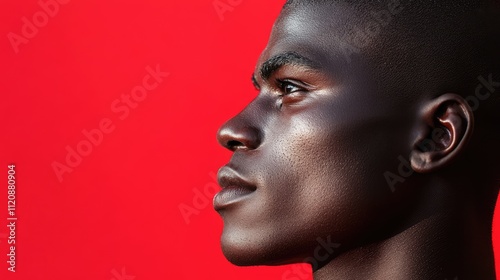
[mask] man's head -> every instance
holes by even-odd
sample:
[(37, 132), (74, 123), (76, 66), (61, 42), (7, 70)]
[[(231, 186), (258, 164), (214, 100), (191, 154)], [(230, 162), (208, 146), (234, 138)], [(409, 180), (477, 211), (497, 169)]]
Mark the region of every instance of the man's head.
[[(370, 242), (389, 238), (431, 215), (466, 201), (484, 208), (485, 221), (490, 221), (498, 189), (493, 158), (500, 154), (495, 144), (499, 133), (498, 96), (500, 92), (500, 3), (493, 1), (288, 1), (275, 24), (268, 44), (257, 63), (253, 79), (259, 94), (243, 111), (225, 124), (218, 133), (220, 144), (234, 151), (231, 162), (219, 171), (220, 182), (226, 190), (214, 199), (215, 206), (225, 221), (222, 242), (223, 252), (229, 260), (239, 265), (282, 264), (314, 259), (319, 266), (343, 252)], [(318, 253), (318, 241), (337, 245)], [(423, 202), (432, 206), (416, 214)], [(433, 193), (433, 201), (422, 200), (428, 193)]]

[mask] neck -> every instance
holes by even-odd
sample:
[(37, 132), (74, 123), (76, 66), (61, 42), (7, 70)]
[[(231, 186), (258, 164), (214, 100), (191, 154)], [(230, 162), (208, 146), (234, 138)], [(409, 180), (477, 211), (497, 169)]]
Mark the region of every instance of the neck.
[[(485, 213), (476, 206), (463, 203), (459, 205), (450, 203), (449, 194), (444, 195), (431, 191), (422, 197), (426, 203), (420, 203), (419, 209), (413, 209), (416, 217), (425, 216), (403, 231), (387, 239), (350, 250), (337, 257), (318, 270), (314, 272), (314, 280), (353, 279), (427, 279), (477, 279), (492, 280), (496, 279), (491, 232), (491, 223), (492, 217), (485, 218)], [(430, 209), (432, 214), (418, 215), (424, 213), (429, 213)], [(430, 188), (434, 190), (443, 188)]]

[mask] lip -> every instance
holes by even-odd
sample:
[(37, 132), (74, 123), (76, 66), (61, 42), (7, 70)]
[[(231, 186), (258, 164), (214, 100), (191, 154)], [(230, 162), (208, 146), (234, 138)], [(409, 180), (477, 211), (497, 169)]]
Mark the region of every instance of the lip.
[(218, 175), (218, 180), (219, 184), (223, 189), (215, 195), (213, 201), (214, 210), (218, 211), (226, 208), (248, 198), (256, 189), (256, 187), (244, 179), (232, 169), (226, 166), (224, 166), (219, 170)]

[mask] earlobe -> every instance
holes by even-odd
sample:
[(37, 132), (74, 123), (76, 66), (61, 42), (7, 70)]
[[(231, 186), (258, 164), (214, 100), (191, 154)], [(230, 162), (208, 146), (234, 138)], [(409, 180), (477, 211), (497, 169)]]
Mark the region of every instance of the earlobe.
[(450, 164), (464, 151), (467, 144), (472, 135), (474, 127), (474, 117), (473, 112), (466, 100), (457, 94), (447, 93), (436, 98), (428, 102), (422, 109), (420, 117), (421, 124), (414, 135), (417, 135), (413, 145), (410, 160), (412, 169), (420, 173), (428, 173), (434, 171)]

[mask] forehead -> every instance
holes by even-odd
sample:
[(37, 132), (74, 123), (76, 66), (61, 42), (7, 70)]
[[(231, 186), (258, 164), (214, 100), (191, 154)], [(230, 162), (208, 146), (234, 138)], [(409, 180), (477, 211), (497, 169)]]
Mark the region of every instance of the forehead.
[(280, 14), (275, 24), (275, 27), (286, 32), (306, 34), (306, 31), (317, 30), (319, 29), (323, 31), (340, 28), (340, 33), (345, 25), (359, 18), (361, 14), (359, 13), (362, 9), (354, 5), (343, 3), (311, 3), (293, 7), (285, 7)]
[(328, 69), (335, 65), (335, 69), (355, 66), (350, 59), (351, 55), (361, 53), (361, 50), (355, 47), (350, 40), (356, 31), (356, 27), (361, 25), (363, 21), (362, 13), (356, 7), (343, 3), (324, 3), (322, 4), (309, 4), (286, 8), (280, 14), (273, 27), (269, 41), (267, 46), (261, 55), (257, 64), (257, 68), (270, 58), (283, 53), (294, 52), (299, 54), (317, 63), (323, 68)]

